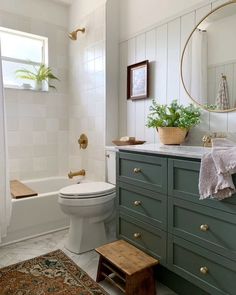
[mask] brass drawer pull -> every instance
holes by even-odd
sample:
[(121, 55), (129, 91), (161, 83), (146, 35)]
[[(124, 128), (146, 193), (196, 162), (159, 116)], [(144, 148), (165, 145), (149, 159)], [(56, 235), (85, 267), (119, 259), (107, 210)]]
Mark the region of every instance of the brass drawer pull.
[(137, 239), (141, 238), (141, 233), (134, 233), (133, 236), (136, 240)]
[(208, 231), (209, 230), (209, 226), (207, 224), (203, 224), (200, 226), (200, 230), (204, 232)]
[(201, 267), (200, 270), (200, 272), (205, 275), (208, 274), (209, 271), (207, 267), (203, 266), (205, 267)]
[(134, 168), (133, 172), (136, 173), (140, 173), (141, 171), (141, 169), (139, 168)]
[(141, 201), (136, 200), (136, 201), (133, 202), (134, 207), (135, 206), (137, 206), (141, 205)]

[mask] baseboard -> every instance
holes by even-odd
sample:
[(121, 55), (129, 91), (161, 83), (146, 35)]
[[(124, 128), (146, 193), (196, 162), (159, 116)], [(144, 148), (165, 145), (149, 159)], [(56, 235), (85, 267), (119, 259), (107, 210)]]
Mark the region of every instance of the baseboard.
[(157, 280), (159, 281), (175, 292), (179, 295), (187, 295), (191, 294), (192, 295), (209, 295), (209, 293), (207, 293), (201, 289), (194, 285), (188, 281), (177, 275), (166, 268), (160, 265), (155, 268), (155, 272)]

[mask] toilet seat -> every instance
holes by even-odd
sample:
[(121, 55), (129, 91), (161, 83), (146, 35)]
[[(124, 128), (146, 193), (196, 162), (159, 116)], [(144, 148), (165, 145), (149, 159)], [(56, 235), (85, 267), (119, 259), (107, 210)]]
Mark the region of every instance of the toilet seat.
[(115, 186), (109, 183), (101, 182), (86, 182), (88, 183), (83, 183), (72, 185), (62, 188), (59, 192), (59, 194), (61, 198), (70, 199), (88, 199), (93, 198), (102, 197), (115, 192)]

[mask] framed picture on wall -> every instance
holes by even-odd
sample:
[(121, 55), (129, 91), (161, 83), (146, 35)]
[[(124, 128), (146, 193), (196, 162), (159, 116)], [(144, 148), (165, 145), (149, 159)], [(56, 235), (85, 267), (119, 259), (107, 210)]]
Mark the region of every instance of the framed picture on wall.
[(147, 60), (131, 65), (127, 67), (127, 99), (132, 99), (132, 100), (148, 98), (149, 94), (149, 62), (150, 61)]

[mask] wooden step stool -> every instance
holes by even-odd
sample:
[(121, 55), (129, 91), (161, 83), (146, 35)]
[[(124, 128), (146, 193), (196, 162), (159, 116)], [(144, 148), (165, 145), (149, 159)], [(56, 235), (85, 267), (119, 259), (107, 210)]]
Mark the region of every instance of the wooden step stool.
[(155, 281), (153, 271), (153, 266), (158, 264), (158, 260), (155, 259), (128, 243), (122, 240), (118, 240), (95, 249), (100, 255), (99, 261), (96, 281), (99, 282), (106, 279), (119, 288), (123, 292), (128, 295), (156, 295), (155, 285)]

